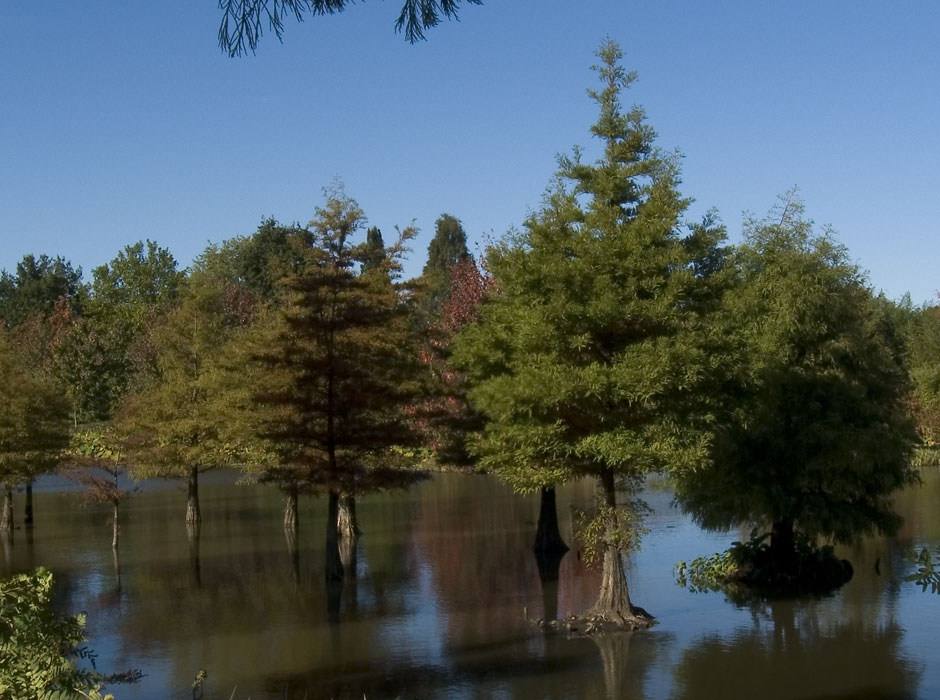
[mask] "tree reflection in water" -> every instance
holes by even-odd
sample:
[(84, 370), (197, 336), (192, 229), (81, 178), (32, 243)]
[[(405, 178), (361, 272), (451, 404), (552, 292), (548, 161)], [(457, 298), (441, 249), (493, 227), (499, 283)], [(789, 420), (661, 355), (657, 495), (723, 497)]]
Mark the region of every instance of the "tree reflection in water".
[(818, 601), (774, 601), (754, 611), (754, 624), (729, 636), (706, 634), (684, 651), (675, 672), (675, 700), (760, 697), (767, 700), (801, 698), (862, 698), (866, 700), (898, 700), (916, 697), (923, 666), (902, 654), (903, 629), (895, 622), (855, 618), (828, 620), (817, 614)]

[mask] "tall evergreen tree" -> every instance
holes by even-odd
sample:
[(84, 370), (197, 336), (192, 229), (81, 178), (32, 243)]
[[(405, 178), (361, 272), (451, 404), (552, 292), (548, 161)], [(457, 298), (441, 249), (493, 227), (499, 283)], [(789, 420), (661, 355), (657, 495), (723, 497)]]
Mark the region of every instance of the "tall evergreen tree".
[(441, 307), (446, 303), (450, 291), (452, 270), (457, 263), (469, 257), (466, 235), (460, 220), (449, 214), (445, 213), (438, 218), (435, 225), (435, 234), (428, 246), (428, 258), (423, 270), (423, 274), (426, 287), (427, 301), (426, 305), (429, 312), (436, 315)]
[(377, 268), (381, 265), (386, 258), (386, 253), (385, 246), (381, 231), (378, 227), (370, 227), (367, 231), (365, 245), (362, 252), (362, 273), (368, 272)]
[(666, 467), (698, 466), (706, 456), (709, 437), (705, 418), (697, 411), (703, 386), (712, 369), (705, 346), (710, 337), (703, 318), (719, 295), (721, 229), (706, 221), (685, 238), (680, 235), (681, 217), (688, 201), (679, 195), (676, 160), (654, 147), (655, 133), (638, 106), (624, 114), (619, 97), (636, 77), (621, 67), (622, 51), (609, 39), (599, 48), (601, 90), (588, 92), (601, 109), (592, 133), (604, 142), (603, 156), (594, 164), (582, 163), (579, 152), (562, 160), (558, 183), (521, 231), (489, 251), (487, 260), (497, 290), (480, 309), (480, 319), (457, 336), (453, 359), (468, 375), (471, 403), (486, 416), (487, 424), (473, 445), (482, 466), (527, 492), (580, 476), (595, 476), (599, 487), (598, 509), (582, 536), (598, 545), (604, 564), (600, 595), (589, 615), (605, 622), (634, 626), (649, 625), (649, 616), (630, 602), (621, 555), (635, 541), (633, 495), (642, 475)]
[[(265, 407), (285, 410), (265, 427), (264, 437), (279, 448), (282, 462), (300, 464), (306, 469), (308, 481), (329, 495), (328, 550), (336, 552), (341, 497), (352, 497), (369, 490), (401, 485), (414, 479), (412, 474), (396, 468), (396, 453), (389, 448), (414, 444), (418, 437), (404, 408), (417, 402), (421, 372), (416, 343), (402, 286), (395, 281), (405, 240), (413, 236), (413, 231), (405, 230), (379, 267), (357, 274), (365, 247), (352, 242), (364, 219), (362, 211), (338, 184), (325, 191), (326, 201), (310, 224), (314, 237), (313, 245), (304, 250), (305, 264), (301, 272), (285, 281), (289, 292), (284, 318), (286, 326), (263, 361), (290, 377), (286, 390), (264, 392), (258, 399)], [(342, 568), (336, 557), (330, 564), (330, 572), (341, 576)]]
[(739, 369), (728, 393), (714, 446), (714, 460), (678, 481), (677, 498), (707, 527), (724, 528), (746, 523), (771, 526), (770, 552), (776, 572), (791, 570), (796, 564), (795, 536), (825, 537), (843, 541), (872, 532), (892, 533), (901, 522), (891, 505), (892, 492), (917, 480), (909, 462), (916, 435), (904, 400), (909, 388), (902, 344), (883, 304), (874, 299), (859, 269), (849, 260), (846, 250), (827, 235), (815, 235), (794, 193), (789, 194), (771, 219), (746, 221), (744, 243), (734, 254), (739, 283), (726, 300), (727, 316), (738, 321)]

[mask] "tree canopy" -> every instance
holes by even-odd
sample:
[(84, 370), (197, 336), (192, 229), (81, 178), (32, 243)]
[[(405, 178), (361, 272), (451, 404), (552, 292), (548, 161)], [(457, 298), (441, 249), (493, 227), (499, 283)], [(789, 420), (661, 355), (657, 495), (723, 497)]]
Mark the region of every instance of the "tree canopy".
[(896, 490), (917, 480), (909, 465), (916, 436), (904, 401), (909, 388), (901, 344), (883, 305), (876, 302), (857, 267), (828, 233), (816, 235), (792, 192), (772, 218), (746, 222), (745, 240), (734, 256), (738, 285), (726, 299), (729, 318), (737, 320), (740, 355), (714, 445), (714, 459), (678, 482), (677, 498), (707, 527), (726, 528), (743, 522), (772, 524), (771, 548), (777, 558), (793, 557), (795, 531), (811, 538), (821, 536), (843, 541), (871, 532), (892, 533), (900, 523), (890, 500)]
[(603, 492), (595, 527), (605, 558), (605, 580), (597, 609), (605, 619), (639, 620), (627, 596), (619, 552), (631, 541), (630, 515), (616, 498), (617, 487), (628, 488), (643, 474), (660, 468), (698, 465), (706, 456), (709, 434), (696, 423), (691, 412), (712, 360), (704, 353), (702, 315), (712, 278), (698, 262), (714, 256), (724, 231), (706, 225), (685, 238), (679, 233), (688, 201), (679, 194), (677, 160), (654, 146), (655, 133), (638, 106), (624, 114), (619, 97), (636, 77), (622, 67), (620, 47), (608, 39), (598, 51), (601, 89), (588, 91), (601, 112), (591, 132), (603, 142), (604, 152), (595, 164), (582, 163), (579, 152), (561, 160), (560, 178), (541, 209), (528, 218), (521, 231), (487, 252), (496, 290), (479, 309), (479, 321), (466, 327), (454, 343), (454, 361), (468, 376), (471, 404), (486, 416), (486, 427), (472, 445), (482, 465), (524, 491), (549, 486), (575, 476), (597, 476)]
[(286, 280), (288, 295), (284, 315), (285, 326), (261, 361), (291, 377), (284, 390), (264, 392), (259, 398), (261, 405), (288, 409), (268, 425), (264, 437), (279, 445), (284, 459), (305, 465), (309, 479), (324, 491), (352, 494), (395, 483), (394, 475), (380, 468), (395, 461), (388, 447), (414, 444), (418, 438), (404, 408), (415, 401), (419, 388), (420, 360), (402, 288), (393, 278), (405, 240), (415, 234), (406, 229), (378, 267), (359, 273), (355, 270), (363, 255), (375, 252), (369, 245), (357, 244), (353, 240), (365, 220), (361, 209), (338, 185), (326, 190), (326, 201), (312, 221), (313, 244), (301, 250), (305, 262), (299, 272)]

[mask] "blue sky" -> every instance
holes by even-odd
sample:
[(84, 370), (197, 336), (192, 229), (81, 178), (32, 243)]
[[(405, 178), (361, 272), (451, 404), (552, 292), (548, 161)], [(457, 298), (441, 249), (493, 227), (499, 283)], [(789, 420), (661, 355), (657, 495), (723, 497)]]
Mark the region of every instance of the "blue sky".
[(287, 22), (283, 44), (266, 34), (255, 56), (229, 59), (215, 45), (219, 14), (215, 0), (166, 0), (155, 2), (51, 0), (0, 4), (0, 90), (0, 268), (11, 270), (25, 253), (62, 255), (86, 271), (111, 259), (123, 246), (148, 237), (169, 248), (184, 266), (211, 241), (252, 232), (263, 217), (306, 223), (322, 199), (320, 190), (337, 176), (388, 239), (393, 226), (415, 222), (422, 229), (406, 272), (419, 273), (436, 218), (445, 211), (462, 219), (471, 241), (502, 234), (537, 206), (555, 168), (555, 156), (578, 144), (595, 154), (589, 129), (596, 112), (584, 89), (593, 86), (593, 52), (605, 35), (617, 39), (640, 78), (626, 99), (644, 106), (662, 147), (683, 152), (683, 194), (694, 198), (690, 219), (715, 206), (736, 241), (744, 210), (764, 214), (784, 190), (799, 185), (811, 219), (834, 227), (875, 288), (895, 299), (910, 290), (915, 303), (934, 299), (940, 287), (938, 193), (940, 189), (940, 2), (692, 2), (611, 0), (493, 0), (463, 9), (460, 22), (444, 23), (413, 47), (392, 31), (398, 0), (357, 4), (338, 16)]

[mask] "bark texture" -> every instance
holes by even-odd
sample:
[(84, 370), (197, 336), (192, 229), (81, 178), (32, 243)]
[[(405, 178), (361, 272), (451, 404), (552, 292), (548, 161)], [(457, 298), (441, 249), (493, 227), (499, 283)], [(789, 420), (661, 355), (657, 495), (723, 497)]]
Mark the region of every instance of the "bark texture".
[(297, 532), (299, 527), (298, 508), (298, 494), (296, 490), (289, 490), (286, 495), (284, 513), (284, 521), (283, 523), (285, 530), (290, 531)]
[(112, 524), (113, 528), (112, 537), (112, 547), (115, 552), (115, 557), (118, 548), (120, 528), (119, 511), (119, 503), (115, 502), (113, 505)]
[[(588, 616), (600, 621), (629, 628), (648, 627), (654, 619), (641, 608), (633, 605), (629, 595), (628, 585), (624, 571), (622, 554), (613, 542), (613, 533), (608, 529), (604, 551), (603, 569), (599, 594), (596, 603), (588, 612)], [(608, 469), (603, 472), (599, 480), (601, 494), (606, 505), (615, 509), (617, 505), (614, 476), (612, 470)]]
[(344, 495), (339, 498), (337, 520), (338, 533), (341, 538), (346, 539), (356, 539), (361, 535), (361, 531), (358, 525), (355, 497), (348, 495)]

